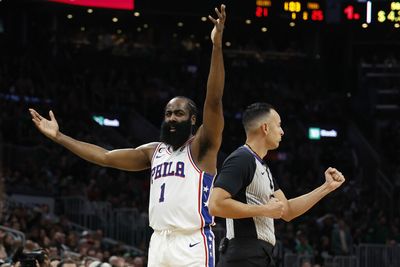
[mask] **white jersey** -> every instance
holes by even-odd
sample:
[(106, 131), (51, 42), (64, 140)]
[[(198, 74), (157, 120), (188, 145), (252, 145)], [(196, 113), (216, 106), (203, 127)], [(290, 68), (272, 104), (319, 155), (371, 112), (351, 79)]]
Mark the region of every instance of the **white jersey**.
[(173, 151), (171, 146), (161, 143), (157, 147), (153, 155), (151, 165), (151, 180), (150, 193), (149, 214), (150, 226), (155, 230), (193, 230), (200, 229), (213, 223), (213, 218), (209, 213), (207, 205), (211, 187), (213, 183), (214, 176), (201, 171), (195, 164), (191, 155), (190, 149), (190, 145), (193, 139), (191, 139), (177, 150)]

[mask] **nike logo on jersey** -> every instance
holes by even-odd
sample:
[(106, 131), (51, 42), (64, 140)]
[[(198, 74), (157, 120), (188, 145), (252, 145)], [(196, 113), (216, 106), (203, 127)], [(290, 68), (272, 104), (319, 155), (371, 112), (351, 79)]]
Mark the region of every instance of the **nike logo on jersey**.
[(190, 242), (189, 247), (193, 247), (199, 244), (201, 242), (199, 242), (192, 244)]
[(157, 159), (162, 157), (162, 155), (157, 155), (156, 157)]

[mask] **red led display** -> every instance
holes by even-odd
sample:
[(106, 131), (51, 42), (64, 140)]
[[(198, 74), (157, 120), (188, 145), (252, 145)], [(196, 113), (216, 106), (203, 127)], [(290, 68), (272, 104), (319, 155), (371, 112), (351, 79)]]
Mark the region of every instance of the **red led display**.
[(62, 3), (66, 4), (83, 6), (94, 7), (104, 8), (119, 9), (133, 10), (134, 8), (134, 0), (50, 0), (48, 1)]
[(351, 5), (347, 5), (344, 9), (345, 18), (348, 20), (359, 20), (360, 18), (360, 14), (356, 12), (354, 6), (350, 4)]
[(256, 17), (268, 17), (268, 8), (266, 7), (258, 7), (260, 6), (256, 7), (256, 9), (255, 13)]
[(323, 11), (321, 10), (312, 10), (311, 13), (311, 20), (314, 21), (323, 21), (324, 17)]

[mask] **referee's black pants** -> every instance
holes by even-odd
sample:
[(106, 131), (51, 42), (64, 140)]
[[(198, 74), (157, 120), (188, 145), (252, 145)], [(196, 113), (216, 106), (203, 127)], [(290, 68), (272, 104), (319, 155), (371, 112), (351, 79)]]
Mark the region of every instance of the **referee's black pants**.
[(221, 241), (219, 261), (218, 262), (217, 267), (274, 267), (275, 265), (272, 256), (273, 249), (273, 245), (261, 240), (254, 238), (234, 238), (228, 241), (226, 238)]

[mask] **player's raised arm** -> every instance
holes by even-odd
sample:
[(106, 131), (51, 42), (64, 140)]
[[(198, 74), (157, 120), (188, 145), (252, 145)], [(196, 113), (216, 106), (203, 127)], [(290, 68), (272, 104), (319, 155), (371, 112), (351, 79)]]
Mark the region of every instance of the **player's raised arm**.
[[(207, 85), (207, 89), (203, 113), (203, 122), (198, 131), (195, 142), (197, 145), (199, 153), (202, 149), (214, 151), (216, 154), (219, 149), (222, 139), (222, 133), (224, 125), (222, 102), (223, 91), (224, 89), (225, 74), (222, 47), (222, 38), (226, 16), (225, 5), (221, 5), (220, 10), (215, 7), (215, 11), (218, 17), (217, 20), (209, 15), (209, 19), (213, 22), (214, 27), (211, 33), (211, 38), (213, 45), (210, 68)], [(200, 162), (202, 155), (199, 155)]]
[(115, 168), (123, 170), (136, 171), (150, 168), (151, 158), (157, 143), (151, 143), (135, 148), (121, 149), (109, 151), (99, 146), (77, 140), (65, 135), (59, 131), (59, 127), (55, 116), (52, 111), (49, 112), (50, 120), (46, 119), (33, 109), (29, 109), (33, 121), (38, 130), (43, 133), (46, 137), (63, 146), (78, 156), (88, 161), (102, 166)]

